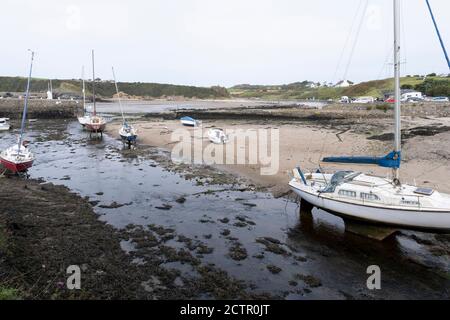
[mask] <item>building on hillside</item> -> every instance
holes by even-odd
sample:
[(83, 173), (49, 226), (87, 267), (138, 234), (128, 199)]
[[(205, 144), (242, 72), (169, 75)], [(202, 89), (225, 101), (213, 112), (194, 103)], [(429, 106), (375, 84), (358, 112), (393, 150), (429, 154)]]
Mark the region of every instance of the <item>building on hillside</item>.
[(344, 88), (352, 86), (354, 83), (354, 82), (347, 80), (342, 80), (340, 81), (333, 86), (339, 88)]
[(308, 88), (317, 88), (321, 86), (321, 84), (319, 83), (317, 83), (310, 81), (306, 84), (307, 89)]

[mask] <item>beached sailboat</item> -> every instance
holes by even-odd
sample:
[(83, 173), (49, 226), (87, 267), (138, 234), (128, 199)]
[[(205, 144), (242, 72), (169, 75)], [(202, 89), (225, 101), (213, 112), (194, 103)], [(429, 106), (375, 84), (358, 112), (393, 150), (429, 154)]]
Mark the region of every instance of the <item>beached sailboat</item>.
[(90, 116), (91, 115), (87, 114), (86, 105), (85, 83), (84, 74), (84, 65), (82, 68), (82, 86), (83, 104), (83, 115), (78, 117), (79, 124), (83, 126), (81, 127), (85, 127), (86, 124), (90, 118)]
[(106, 126), (106, 120), (102, 117), (97, 115), (96, 110), (96, 106), (95, 85), (95, 77), (94, 56), (94, 52), (92, 49), (92, 54), (93, 82), (93, 113), (89, 117), (85, 124), (85, 128), (92, 134), (93, 133), (98, 134), (99, 132), (102, 136), (104, 130)]
[(0, 118), (0, 131), (6, 131), (10, 130), (10, 124), (9, 120), (11, 119), (7, 118)]
[(34, 160), (34, 156), (29, 150), (26, 144), (23, 139), (24, 135), (28, 105), (30, 87), (31, 77), (33, 65), (34, 56), (34, 52), (31, 51), (31, 61), (29, 74), (27, 84), (24, 107), (22, 117), (21, 128), (20, 133), (17, 144), (12, 146), (0, 153), (0, 162), (4, 168), (14, 173), (19, 173), (24, 172), (32, 166)]
[(123, 142), (125, 142), (130, 145), (135, 143), (137, 139), (137, 132), (135, 128), (126, 121), (124, 114), (122, 105), (115, 74), (114, 69), (113, 67), (112, 70), (115, 86), (116, 91), (120, 108), (122, 116), (122, 126), (119, 130), (119, 134)]
[(395, 103), (395, 142), (394, 151), (384, 157), (377, 158), (371, 157), (332, 157), (323, 159), (324, 162), (337, 163), (371, 164), (393, 169), (393, 175), (391, 179), (350, 171), (341, 171), (334, 174), (323, 174), (320, 169), (317, 173), (303, 173), (298, 166), (294, 171), (294, 176), (289, 184), (291, 189), (301, 197), (302, 201), (340, 216), (346, 221), (355, 221), (398, 228), (402, 228), (435, 232), (450, 232), (450, 195), (444, 194), (432, 189), (408, 185), (400, 183), (401, 149), (401, 106), (400, 83), (400, 32), (399, 0), (393, 0), (394, 6), (394, 35)]

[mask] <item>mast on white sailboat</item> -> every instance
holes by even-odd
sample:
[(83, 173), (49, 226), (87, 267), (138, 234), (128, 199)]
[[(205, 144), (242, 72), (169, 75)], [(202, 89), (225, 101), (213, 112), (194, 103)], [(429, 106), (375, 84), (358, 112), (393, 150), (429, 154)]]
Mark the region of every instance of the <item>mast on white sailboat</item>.
[[(393, 150), (397, 153), (397, 157), (401, 155), (401, 106), (400, 75), (400, 48), (401, 50), (400, 41), (400, 5), (399, 0), (393, 0), (394, 10), (394, 56), (395, 90), (395, 133), (394, 131), (395, 139), (395, 150)], [(399, 168), (394, 168), (394, 178), (396, 182), (399, 182), (400, 175)]]
[(119, 92), (117, 83), (115, 74), (114, 67), (112, 67), (112, 70), (114, 82), (116, 91), (118, 98), (120, 108), (122, 116), (123, 122), (124, 124), (126, 121), (124, 115), (123, 109)]
[(20, 149), (23, 142), (23, 137), (25, 126), (26, 117), (27, 113), (28, 105), (29, 94), (31, 78), (33, 65), (34, 57), (35, 52), (29, 49), (31, 53), (31, 60), (29, 74), (27, 82), (27, 86), (26, 91), (25, 100), (23, 112), (21, 125), (21, 129), (18, 144), (18, 153), (20, 153)]
[(93, 80), (92, 84), (93, 90), (93, 115), (96, 116), (96, 104), (95, 87), (95, 73), (94, 56), (94, 50), (92, 50), (92, 64)]
[(84, 66), (82, 66), (82, 86), (83, 102), (83, 112), (85, 115), (86, 111), (86, 102), (85, 85), (85, 79), (84, 70)]

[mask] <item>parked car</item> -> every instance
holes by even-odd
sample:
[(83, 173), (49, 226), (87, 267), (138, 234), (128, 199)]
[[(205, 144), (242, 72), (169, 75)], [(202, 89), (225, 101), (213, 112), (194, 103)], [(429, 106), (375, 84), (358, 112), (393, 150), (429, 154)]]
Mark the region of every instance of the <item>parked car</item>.
[(353, 103), (359, 103), (363, 104), (374, 103), (375, 101), (376, 100), (372, 97), (358, 97), (357, 99), (352, 102)]
[(449, 102), (449, 98), (447, 97), (434, 97), (433, 99), (432, 97), (432, 102)]
[(387, 99), (384, 101), (387, 103), (395, 103), (395, 98), (391, 97)]
[(408, 102), (421, 102), (425, 100), (426, 99), (415, 97), (411, 97), (403, 101)]

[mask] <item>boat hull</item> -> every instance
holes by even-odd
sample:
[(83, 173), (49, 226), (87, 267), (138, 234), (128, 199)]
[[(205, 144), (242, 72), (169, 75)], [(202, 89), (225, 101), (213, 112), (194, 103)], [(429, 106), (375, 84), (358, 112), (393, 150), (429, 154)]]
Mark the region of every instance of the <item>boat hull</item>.
[(98, 133), (102, 133), (104, 130), (106, 126), (106, 124), (102, 123), (104, 124), (85, 124), (85, 127), (88, 131)]
[(367, 223), (399, 228), (439, 233), (450, 233), (450, 211), (414, 210), (407, 210), (391, 208), (384, 208), (366, 205), (355, 204), (319, 196), (318, 194), (309, 192), (298, 187), (290, 183), (291, 189), (305, 201), (316, 207), (327, 211), (342, 218), (365, 222)]
[(33, 163), (33, 160), (22, 162), (17, 163), (7, 160), (3, 158), (0, 158), (0, 162), (4, 168), (14, 173), (24, 172), (31, 168)]
[(195, 121), (185, 120), (181, 120), (181, 123), (185, 126), (194, 127), (196, 126), (196, 122)]
[(121, 139), (126, 142), (130, 142), (131, 143), (136, 141), (137, 139), (137, 135), (127, 135), (129, 136), (124, 135), (120, 135)]

